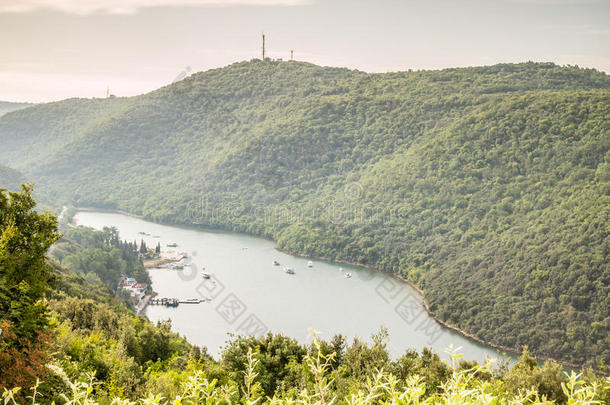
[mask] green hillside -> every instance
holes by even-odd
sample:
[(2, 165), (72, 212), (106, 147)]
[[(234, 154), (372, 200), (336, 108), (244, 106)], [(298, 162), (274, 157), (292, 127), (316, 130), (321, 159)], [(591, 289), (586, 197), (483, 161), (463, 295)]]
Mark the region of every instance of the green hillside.
[(2, 116), (10, 112), (25, 108), (32, 105), (31, 103), (16, 103), (12, 102), (0, 101), (0, 116)]
[(23, 175), (17, 171), (5, 166), (0, 165), (0, 189), (7, 189), (13, 191), (19, 189), (19, 185), (25, 182)]
[(139, 97), (111, 99), (72, 99), (17, 111), (0, 119), (0, 163), (24, 171), (48, 196), (76, 205), (123, 209), (159, 221), (205, 225), (271, 237), (288, 251), (366, 264), (403, 275), (423, 288), (431, 308), (440, 318), (490, 342), (516, 348), (528, 344), (534, 353), (580, 364), (610, 363), (610, 243), (608, 221), (610, 202), (610, 77), (594, 70), (535, 63), (432, 71), (373, 74), (301, 63), (251, 61), (194, 75), (183, 81)]

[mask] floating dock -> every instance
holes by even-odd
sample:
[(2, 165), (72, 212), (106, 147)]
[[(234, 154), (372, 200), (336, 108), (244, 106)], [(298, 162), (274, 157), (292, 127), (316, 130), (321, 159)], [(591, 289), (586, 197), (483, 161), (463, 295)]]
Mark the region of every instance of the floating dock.
[(168, 307), (176, 307), (180, 304), (198, 304), (207, 302), (210, 299), (200, 298), (189, 298), (185, 299), (173, 298), (167, 298), (151, 298), (148, 303), (150, 305), (162, 305)]

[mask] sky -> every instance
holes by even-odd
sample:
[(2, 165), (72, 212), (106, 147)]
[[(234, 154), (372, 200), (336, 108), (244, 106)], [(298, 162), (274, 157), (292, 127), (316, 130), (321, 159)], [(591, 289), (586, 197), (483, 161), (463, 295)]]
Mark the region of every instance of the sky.
[(262, 31), (266, 34), (268, 56), (287, 60), (294, 49), (294, 59), (327, 66), (339, 66), (371, 72), (379, 72), (487, 65), (503, 62), (546, 61), (594, 68), (610, 73), (610, 0), (269, 0), (0, 0), (0, 101), (48, 102), (73, 97), (104, 97), (108, 88), (119, 97), (144, 93), (168, 84), (188, 66), (195, 72), (225, 66), (234, 62), (260, 57)]

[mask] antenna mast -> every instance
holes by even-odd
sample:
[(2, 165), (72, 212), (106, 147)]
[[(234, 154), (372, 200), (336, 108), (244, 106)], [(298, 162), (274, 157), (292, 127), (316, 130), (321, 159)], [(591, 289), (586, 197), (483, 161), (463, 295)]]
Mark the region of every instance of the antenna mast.
[(264, 62), (265, 58), (265, 35), (263, 32), (262, 37), (262, 59)]

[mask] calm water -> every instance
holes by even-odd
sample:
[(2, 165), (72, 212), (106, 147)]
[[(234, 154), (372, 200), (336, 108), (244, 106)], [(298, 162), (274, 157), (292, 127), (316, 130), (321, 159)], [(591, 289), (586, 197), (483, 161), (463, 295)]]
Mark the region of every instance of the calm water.
[[(100, 229), (106, 226), (115, 226), (119, 231), (122, 239), (139, 241), (143, 238), (150, 248), (160, 242), (163, 250), (185, 251), (190, 256), (191, 265), (182, 270), (150, 269), (154, 290), (162, 297), (191, 298), (208, 297), (211, 301), (201, 304), (182, 304), (176, 308), (149, 306), (145, 313), (152, 321), (171, 319), (173, 329), (186, 337), (193, 343), (207, 347), (212, 354), (217, 355), (228, 334), (260, 334), (268, 330), (291, 336), (304, 343), (312, 341), (307, 329), (314, 328), (325, 340), (340, 332), (350, 339), (357, 337), (367, 340), (384, 324), (389, 330), (390, 338), (388, 347), (393, 356), (397, 356), (409, 348), (420, 350), (424, 347), (431, 347), (440, 354), (451, 345), (460, 349), (466, 359), (483, 360), (485, 356), (499, 357), (495, 350), (478, 344), (442, 327), (427, 315), (415, 290), (391, 277), (366, 269), (314, 260), (311, 268), (307, 267), (308, 259), (294, 257), (276, 250), (273, 242), (245, 235), (190, 229), (157, 224), (120, 214), (96, 212), (79, 212), (75, 218), (78, 224)], [(293, 268), (296, 274), (290, 276), (282, 270), (285, 265)], [(212, 277), (205, 281), (201, 276), (203, 266)], [(178, 248), (166, 248), (167, 243), (178, 243)], [(282, 266), (273, 266), (273, 260), (279, 261)], [(346, 271), (354, 275), (350, 278), (345, 277)], [(139, 232), (148, 233), (152, 236), (141, 236)]]

